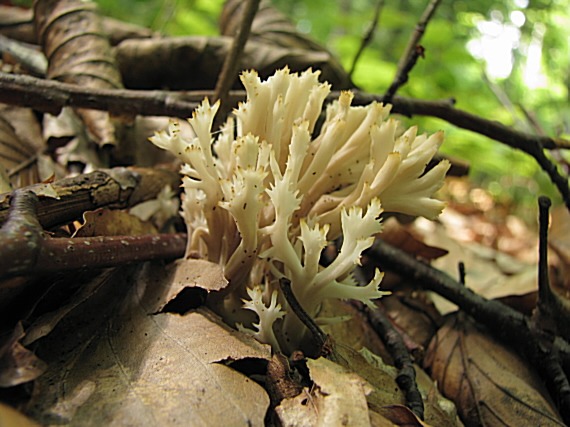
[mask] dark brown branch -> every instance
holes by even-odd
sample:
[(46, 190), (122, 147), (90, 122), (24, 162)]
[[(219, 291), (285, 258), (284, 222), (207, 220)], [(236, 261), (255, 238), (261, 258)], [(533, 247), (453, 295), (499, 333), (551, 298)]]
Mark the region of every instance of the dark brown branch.
[(17, 276), (26, 276), (89, 268), (103, 268), (116, 266), (128, 263), (162, 259), (173, 259), (183, 256), (186, 244), (186, 233), (133, 236), (94, 237), (86, 238), (50, 238), (43, 230), (37, 218), (39, 201), (37, 196), (30, 191), (17, 190), (13, 196), (8, 218), (0, 230), (0, 258), (2, 262), (1, 279)]
[(405, 64), (401, 71), (396, 76), (393, 82), (386, 92), (384, 96), (384, 103), (392, 103), (393, 97), (399, 88), (405, 84), (408, 80), (408, 76), (420, 57), (424, 58), (425, 49), (422, 45), (417, 45), (408, 58), (408, 60)]
[[(165, 168), (121, 168), (106, 170), (100, 170), (87, 174), (55, 181), (50, 184), (37, 184), (21, 189), (39, 194), (51, 193), (56, 194), (58, 198), (50, 197), (40, 197), (37, 218), (43, 227), (48, 228), (54, 225), (68, 222), (79, 218), (83, 212), (103, 207), (116, 208), (126, 208), (156, 197), (161, 190), (167, 185), (176, 190), (181, 183), (179, 173), (173, 170)], [(16, 192), (0, 194), (0, 225), (6, 220), (11, 200)]]
[(431, 0), (419, 20), (414, 31), (411, 35), (407, 45), (399, 61), (397, 71), (392, 84), (386, 92), (384, 98), (386, 103), (391, 103), (394, 96), (398, 89), (408, 81), (408, 76), (411, 71), (420, 57), (424, 57), (425, 48), (419, 44), (429, 22), (435, 13), (435, 12), (442, 0)]
[(240, 57), (243, 51), (251, 30), (251, 26), (259, 6), (260, 0), (246, 0), (238, 31), (235, 36), (229, 54), (225, 60), (217, 82), (214, 93), (214, 101), (220, 100), (223, 108), (226, 108), (227, 99), (229, 92), (237, 77), (240, 64)]
[(416, 373), (412, 361), (402, 337), (394, 327), (381, 309), (372, 309), (366, 306), (365, 311), (372, 326), (381, 338), (389, 351), (399, 372), (396, 378), (397, 383), (405, 394), (408, 405), (415, 415), (422, 420), (424, 419), (424, 406), (422, 396), (417, 386), (416, 379)]
[[(70, 106), (111, 111), (118, 114), (158, 115), (185, 118), (190, 117), (192, 112), (205, 97), (213, 97), (213, 91), (194, 91), (182, 93), (156, 90), (152, 91), (122, 90), (101, 90), (40, 79), (29, 76), (15, 75), (0, 72), (0, 102), (12, 105), (31, 107), (37, 110), (56, 114), (65, 106)], [(570, 148), (570, 141), (558, 138), (554, 139), (546, 136), (527, 134), (515, 130), (498, 122), (485, 119), (454, 107), (454, 100), (430, 101), (396, 96), (392, 100), (393, 112), (410, 117), (418, 115), (437, 117), (454, 125), (480, 134), (526, 152), (529, 147), (538, 145), (547, 149)], [(373, 101), (384, 102), (384, 96), (356, 91), (353, 103), (357, 105), (364, 105)], [(245, 91), (230, 91), (230, 103), (245, 99)], [(332, 92), (327, 99), (331, 101), (339, 97), (340, 92)]]
[[(107, 90), (88, 89), (75, 85), (53, 82), (26, 76), (16, 76), (0, 72), (0, 101), (12, 105), (26, 106), (57, 114), (63, 105), (112, 111), (113, 113), (174, 116), (179, 117), (188, 117), (203, 97), (213, 95), (212, 91), (202, 91), (185, 94), (183, 98), (191, 102), (181, 100), (182, 96), (173, 92), (157, 91)], [(561, 194), (566, 204), (570, 209), (570, 192), (567, 179), (560, 174), (555, 166), (544, 154), (543, 149), (570, 148), (570, 142), (559, 138), (555, 139), (544, 136), (523, 133), (497, 122), (485, 119), (455, 108), (452, 101), (427, 101), (395, 96), (392, 100), (393, 112), (408, 116), (419, 115), (438, 117), (454, 125), (483, 135), (503, 143), (513, 148), (519, 149), (534, 157), (542, 168), (547, 172)], [(374, 101), (383, 102), (385, 97), (357, 92), (354, 99), (354, 105), (366, 104)], [(244, 99), (245, 95), (244, 91), (235, 91), (230, 94), (232, 104), (238, 99)], [(329, 99), (337, 99), (339, 92), (330, 94)]]
[(78, 85), (40, 79), (29, 76), (0, 73), (0, 102), (8, 104), (29, 107), (56, 115), (66, 106), (108, 111), (113, 114), (124, 114), (161, 115), (184, 118), (190, 117), (193, 110), (197, 107), (197, 103), (182, 101), (178, 93), (165, 91), (140, 91), (120, 89), (95, 89)]
[(539, 251), (538, 274), (538, 299), (536, 308), (533, 314), (533, 318), (543, 329), (559, 335), (568, 341), (570, 338), (570, 308), (558, 294), (552, 289), (549, 277), (548, 252), (548, 244), (549, 210), (552, 202), (546, 197), (539, 197)]
[[(522, 150), (532, 155), (538, 146), (546, 149), (565, 148), (570, 148), (570, 141), (558, 138), (554, 139), (546, 136), (529, 134), (518, 131), (497, 121), (486, 119), (454, 107), (455, 100), (436, 101), (422, 100), (395, 95), (392, 101), (392, 112), (410, 117), (417, 115), (434, 117), (439, 118), (461, 128), (475, 132), (505, 144), (513, 148)], [(353, 103), (357, 105), (364, 105), (373, 101), (384, 102), (384, 96), (356, 92)], [(336, 94), (331, 94), (332, 98)]]
[[(417, 23), (414, 31), (411, 35), (405, 50), (400, 59), (398, 65), (398, 70), (396, 76), (402, 74), (405, 67), (420, 41), (424, 34), (428, 24), (442, 0), (431, 0)], [(394, 81), (398, 80), (397, 76)]]
[(539, 248), (538, 279), (538, 304), (544, 304), (551, 307), (553, 296), (550, 284), (548, 268), (548, 256), (547, 258), (548, 245), (549, 210), (551, 206), (551, 201), (546, 197), (540, 197), (538, 202), (539, 208)]
[(357, 63), (362, 53), (372, 40), (375, 32), (378, 25), (380, 14), (385, 2), (384, 0), (378, 0), (375, 7), (374, 16), (361, 42), (359, 49), (355, 55), (349, 72), (348, 74), (350, 80), (354, 72)]
[(309, 330), (315, 340), (317, 347), (321, 352), (327, 342), (328, 337), (315, 322), (305, 311), (296, 298), (291, 288), (291, 283), (289, 279), (283, 277), (279, 281), (281, 290), (291, 309), (299, 319)]

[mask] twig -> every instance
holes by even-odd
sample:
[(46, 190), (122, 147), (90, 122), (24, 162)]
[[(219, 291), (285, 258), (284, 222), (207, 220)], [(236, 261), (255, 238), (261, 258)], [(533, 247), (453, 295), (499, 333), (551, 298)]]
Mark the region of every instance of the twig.
[[(401, 75), (410, 57), (415, 50), (417, 45), (419, 44), (429, 22), (433, 16), (437, 8), (441, 2), (441, 0), (431, 0), (417, 23), (414, 31), (411, 35), (404, 52), (401, 57), (398, 64), (397, 75)], [(397, 76), (395, 80), (398, 80)]]
[(461, 285), (465, 285), (465, 278), (466, 274), (464, 261), (463, 263), (461, 260), (458, 264), (458, 268), (459, 282)]
[[(566, 372), (570, 372), (570, 344), (560, 336), (553, 337), (548, 331), (544, 331), (531, 319), (498, 301), (494, 300), (488, 300), (462, 285), (446, 274), (434, 268), (415, 259), (405, 252), (377, 238), (368, 255), (387, 270), (395, 272), (420, 284), (425, 288), (434, 291), (454, 303), (480, 323), (486, 326), (491, 333), (518, 349), (542, 375), (544, 380), (548, 382), (559, 399), (561, 408), (570, 408), (570, 394), (567, 387), (568, 383)], [(570, 414), (566, 414), (565, 422), (570, 421)]]
[(553, 296), (549, 278), (547, 253), (548, 247), (549, 210), (551, 206), (551, 201), (546, 197), (540, 197), (538, 201), (539, 209), (539, 251), (538, 274), (538, 305), (542, 303), (551, 307)]
[(559, 335), (567, 340), (570, 339), (570, 307), (564, 303), (561, 297), (553, 291), (549, 277), (548, 252), (548, 241), (549, 211), (551, 204), (550, 198), (545, 197), (539, 197), (539, 250), (538, 273), (538, 299), (536, 308), (533, 314), (533, 318), (543, 329)]
[[(100, 170), (87, 174), (55, 181), (49, 184), (38, 184), (29, 186), (19, 190), (32, 192), (44, 196), (40, 198), (37, 217), (43, 227), (48, 228), (57, 224), (62, 224), (77, 219), (85, 211), (103, 207), (116, 208), (125, 208), (133, 206), (141, 202), (155, 198), (162, 189), (168, 185), (173, 189), (178, 189), (181, 181), (179, 173), (171, 169), (165, 168), (126, 168), (120, 167), (107, 170)], [(10, 203), (16, 192), (0, 194), (0, 225), (7, 219)]]
[(433, 16), (441, 0), (431, 0), (416, 25), (414, 32), (412, 33), (404, 51), (399, 61), (396, 74), (392, 83), (384, 96), (384, 102), (391, 103), (394, 96), (398, 89), (408, 81), (408, 75), (415, 65), (419, 57), (424, 57), (425, 48), (419, 44), (429, 22)]
[(382, 339), (394, 361), (395, 365), (399, 372), (396, 378), (397, 383), (405, 394), (408, 405), (415, 415), (422, 420), (424, 419), (424, 406), (421, 394), (417, 386), (414, 366), (402, 337), (394, 327), (381, 309), (372, 309), (366, 306), (365, 310), (371, 325)]
[[(111, 111), (117, 114), (157, 115), (184, 118), (190, 117), (192, 112), (205, 97), (213, 97), (213, 91), (191, 91), (182, 93), (156, 90), (149, 91), (109, 89), (94, 89), (81, 86), (40, 79), (29, 76), (0, 73), (0, 102), (8, 104), (34, 108), (40, 111), (58, 114), (63, 106), (70, 106)], [(410, 117), (417, 115), (437, 117), (454, 125), (483, 135), (515, 148), (525, 151), (523, 147), (529, 147), (537, 144), (547, 149), (570, 148), (570, 141), (559, 138), (554, 139), (546, 136), (527, 134), (513, 129), (498, 122), (485, 119), (454, 107), (455, 100), (432, 101), (409, 98), (396, 95), (392, 100), (393, 112)], [(375, 101), (384, 103), (384, 96), (355, 91), (353, 105), (363, 105)], [(246, 95), (245, 91), (230, 91), (230, 98), (232, 103), (245, 99)], [(335, 91), (328, 96), (327, 101), (337, 100), (341, 93)]]
[(66, 106), (107, 111), (113, 114), (128, 114), (161, 115), (184, 118), (190, 117), (193, 110), (197, 107), (198, 103), (182, 101), (179, 93), (164, 91), (140, 91), (121, 89), (97, 89), (71, 84), (35, 78), (30, 76), (0, 73), (0, 102), (8, 104), (29, 107), (56, 115)]
[(279, 281), (280, 287), (291, 309), (299, 319), (309, 330), (315, 339), (317, 347), (321, 352), (324, 347), (327, 342), (328, 337), (315, 322), (306, 312), (299, 303), (294, 294), (291, 288), (291, 283), (289, 279), (283, 277)]
[(369, 44), (372, 40), (375, 32), (378, 25), (380, 14), (385, 2), (384, 0), (378, 0), (375, 7), (374, 16), (361, 42), (359, 49), (356, 54), (353, 60), (350, 70), (348, 74), (349, 79), (351, 79), (359, 59), (364, 50)]
[(417, 45), (415, 49), (408, 58), (408, 60), (405, 64), (401, 71), (396, 76), (393, 82), (386, 92), (384, 96), (384, 103), (391, 103), (396, 91), (408, 81), (408, 76), (410, 72), (416, 64), (419, 57), (425, 57), (425, 49), (422, 45)]
[(105, 268), (133, 262), (139, 262), (158, 259), (171, 259), (183, 256), (186, 244), (186, 234), (182, 233), (160, 235), (124, 236), (80, 238), (50, 238), (43, 230), (37, 218), (38, 197), (30, 191), (19, 190), (14, 193), (8, 218), (0, 230), (0, 258), (2, 262), (1, 279), (17, 276), (25, 276), (88, 268)]
[(557, 166), (552, 162), (548, 158), (544, 152), (540, 147), (534, 147), (534, 154), (530, 151), (527, 153), (534, 157), (541, 167), (549, 176), (551, 180), (557, 188), (561, 195), (568, 210), (570, 210), (570, 189), (567, 177), (563, 177), (558, 170)]
[[(16, 76), (0, 72), (0, 102), (15, 105), (30, 107), (57, 115), (63, 106), (72, 106), (110, 111), (114, 113), (151, 115), (163, 115), (187, 118), (197, 105), (197, 100), (213, 95), (213, 91), (201, 91), (184, 94), (184, 99), (192, 101), (181, 101), (182, 95), (173, 92), (159, 91), (107, 90), (89, 89), (76, 85), (48, 81), (27, 76)], [(564, 199), (566, 206), (570, 208), (570, 190), (567, 179), (560, 175), (556, 167), (544, 154), (543, 149), (570, 148), (570, 141), (559, 138), (554, 139), (546, 136), (527, 134), (513, 129), (500, 123), (479, 117), (462, 110), (454, 108), (454, 101), (428, 101), (396, 96), (392, 100), (393, 112), (408, 116), (419, 115), (438, 117), (458, 127), (478, 133), (522, 151), (534, 157), (542, 168), (547, 172)], [(384, 96), (355, 92), (354, 105), (362, 105), (373, 101), (384, 102)], [(234, 91), (230, 93), (232, 101), (245, 98), (245, 91)], [(328, 99), (338, 99), (339, 92), (332, 92)]]
[[(219, 100), (225, 111), (228, 96), (230, 89), (236, 80), (240, 64), (239, 60), (244, 48), (250, 33), (253, 20), (257, 12), (259, 6), (260, 0), (246, 0), (238, 31), (235, 36), (229, 53), (225, 60), (215, 87), (214, 96), (214, 101)], [(219, 114), (223, 117), (226, 114)]]

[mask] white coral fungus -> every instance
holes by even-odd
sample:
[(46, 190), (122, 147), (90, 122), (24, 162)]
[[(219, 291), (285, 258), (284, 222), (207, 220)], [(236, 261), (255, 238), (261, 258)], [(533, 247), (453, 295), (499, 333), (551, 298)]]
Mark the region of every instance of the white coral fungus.
[[(188, 251), (198, 251), (210, 260), (221, 264), (231, 285), (216, 309), (228, 320), (240, 318), (234, 314), (253, 309), (259, 319), (255, 331), (239, 325), (241, 329), (274, 346), (287, 344), (287, 349), (294, 348), (300, 341), (303, 329), (293, 314), (282, 312), (287, 303), (276, 291), (278, 278), (288, 277), (297, 300), (311, 316), (317, 316), (324, 298), (356, 299), (368, 304), (385, 293), (378, 289), (382, 277), (379, 271), (367, 286), (357, 287), (351, 274), (363, 251), (372, 245), (375, 234), (381, 232), (379, 216), (383, 210), (424, 216), (431, 219), (440, 213), (445, 204), (431, 197), (441, 186), (449, 165), (445, 160), (424, 174), (425, 167), (444, 140), (442, 131), (430, 136), (418, 135), (416, 127), (403, 131), (399, 122), (388, 116), (391, 107), (375, 102), (363, 107), (351, 107), (352, 93), (344, 92), (326, 110), (326, 118), (316, 137), (311, 138), (325, 99), (330, 92), (330, 85), (318, 81), (319, 72), (307, 71), (299, 75), (283, 69), (262, 83), (255, 71), (243, 72), (241, 79), (247, 91), (247, 101), (241, 104), (214, 140), (211, 128), (219, 103), (211, 106), (207, 98), (189, 120), (197, 136), (190, 141), (181, 140), (176, 122), (172, 124), (168, 132), (159, 132), (150, 140), (158, 146), (171, 151), (186, 164), (182, 167), (184, 192), (182, 213), (188, 228)], [(320, 255), (325, 246), (343, 233), (345, 239), (336, 258), (327, 268), (319, 265)], [(283, 322), (274, 331), (274, 323), (283, 317)]]

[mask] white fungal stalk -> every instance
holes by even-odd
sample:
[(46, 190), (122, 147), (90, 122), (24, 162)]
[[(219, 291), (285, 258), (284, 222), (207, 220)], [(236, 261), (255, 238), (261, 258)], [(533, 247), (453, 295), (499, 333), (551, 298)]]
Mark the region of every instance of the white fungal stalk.
[[(286, 351), (295, 348), (302, 338), (303, 329), (293, 313), (285, 313), (281, 308), (287, 306), (276, 285), (280, 277), (288, 278), (296, 298), (309, 315), (316, 317), (325, 298), (357, 299), (367, 304), (385, 294), (378, 289), (382, 276), (378, 271), (368, 286), (358, 287), (351, 275), (363, 251), (372, 245), (374, 237), (382, 228), (378, 218), (383, 210), (435, 218), (446, 205), (432, 196), (441, 186), (449, 165), (445, 160), (424, 174), (425, 167), (444, 140), (442, 131), (430, 136), (418, 135), (415, 127), (403, 132), (398, 121), (387, 118), (391, 107), (376, 103), (361, 107), (350, 106), (353, 95), (346, 91), (327, 108), (325, 121), (317, 136), (312, 138), (316, 123), (330, 89), (330, 85), (318, 82), (318, 72), (307, 71), (299, 75), (283, 69), (262, 83), (255, 71), (244, 72), (241, 77), (249, 97), (235, 112), (236, 119), (229, 118), (214, 142), (211, 126), (219, 104), (210, 105), (207, 98), (189, 120), (197, 136), (190, 141), (181, 140), (177, 124), (173, 123), (167, 132), (158, 132), (150, 141), (172, 152), (184, 162), (182, 213), (188, 228), (188, 252), (198, 251), (210, 260), (221, 264), (230, 285), (216, 306), (227, 321), (234, 322), (250, 310), (255, 312), (259, 320), (251, 329), (240, 324), (239, 328), (274, 346), (287, 344)], [(344, 239), (337, 258), (326, 268), (319, 265), (320, 255), (325, 246), (343, 233)], [(274, 324), (284, 318), (278, 328), (274, 330)]]

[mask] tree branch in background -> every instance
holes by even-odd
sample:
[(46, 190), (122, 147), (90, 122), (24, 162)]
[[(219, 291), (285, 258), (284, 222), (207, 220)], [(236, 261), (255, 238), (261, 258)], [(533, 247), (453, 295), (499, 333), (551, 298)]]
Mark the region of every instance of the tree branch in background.
[(405, 84), (408, 80), (408, 75), (415, 65), (420, 57), (424, 58), (425, 48), (420, 45), (416, 45), (415, 49), (412, 52), (408, 58), (408, 60), (405, 64), (404, 68), (397, 74), (393, 82), (386, 92), (384, 96), (384, 103), (392, 103), (392, 99), (399, 88)]
[(136, 115), (159, 115), (183, 118), (188, 118), (197, 106), (198, 102), (189, 102), (181, 100), (180, 94), (176, 92), (160, 91), (143, 91), (120, 89), (95, 89), (73, 84), (64, 83), (31, 77), (31, 76), (0, 73), (0, 102), (8, 104), (31, 108), (54, 115), (58, 115), (63, 107), (76, 107), (107, 111), (113, 114)]
[(182, 257), (185, 250), (187, 237), (185, 233), (148, 235), (76, 238), (52, 238), (45, 233), (37, 218), (39, 201), (37, 196), (31, 191), (16, 190), (13, 196), (8, 218), (0, 230), (0, 259), (2, 259), (1, 279), (17, 276), (25, 276), (88, 268), (105, 268), (132, 262), (139, 262), (160, 259), (170, 259)]
[(411, 35), (406, 47), (398, 63), (397, 72), (392, 83), (384, 96), (385, 103), (391, 103), (393, 97), (399, 88), (405, 84), (408, 80), (408, 75), (415, 65), (419, 57), (424, 57), (425, 49), (419, 44), (429, 22), (442, 0), (431, 0), (417, 23), (414, 31)]
[(437, 8), (441, 2), (441, 0), (431, 0), (417, 23), (415, 28), (399, 61), (395, 81), (399, 80), (399, 75), (402, 74), (410, 57), (416, 49), (416, 47), (420, 42), (429, 22), (435, 13)]
[(351, 79), (355, 69), (358, 61), (362, 53), (372, 40), (377, 27), (378, 26), (380, 14), (385, 2), (384, 0), (378, 0), (375, 9), (374, 16), (361, 42), (359, 49), (356, 54), (353, 60), (349, 73), (348, 72), (349, 79)]
[[(0, 102), (8, 104), (29, 107), (57, 115), (63, 106), (72, 106), (103, 110), (118, 114), (160, 115), (187, 118), (205, 96), (213, 97), (213, 91), (200, 91), (181, 93), (162, 91), (107, 90), (86, 88), (76, 85), (61, 83), (25, 76), (0, 73)], [(393, 112), (410, 117), (416, 115), (436, 117), (456, 126), (488, 137), (531, 155), (548, 174), (564, 199), (566, 206), (570, 208), (570, 191), (567, 180), (558, 171), (556, 167), (544, 154), (543, 149), (570, 148), (570, 142), (564, 139), (524, 133), (495, 121), (485, 119), (454, 107), (454, 100), (440, 101), (429, 101), (403, 97), (395, 95), (392, 100)], [(367, 104), (373, 101), (384, 102), (384, 97), (357, 91), (354, 96), (353, 105)], [(245, 91), (231, 91), (229, 99), (232, 105), (245, 98)], [(327, 99), (332, 100), (338, 98), (340, 92), (332, 92)]]
[(213, 101), (220, 100), (222, 112), (218, 117), (225, 117), (224, 111), (230, 111), (227, 105), (227, 99), (231, 88), (237, 78), (240, 64), (240, 57), (243, 51), (251, 30), (251, 26), (259, 6), (260, 0), (246, 0), (242, 15), (239, 29), (234, 38), (229, 54), (225, 60), (215, 87)]

